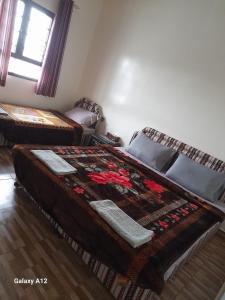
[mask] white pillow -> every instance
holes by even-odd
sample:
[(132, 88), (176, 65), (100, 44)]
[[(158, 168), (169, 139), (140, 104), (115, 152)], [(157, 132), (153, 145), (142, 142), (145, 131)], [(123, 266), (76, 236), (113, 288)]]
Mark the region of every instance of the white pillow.
[(66, 116), (76, 122), (80, 124), (81, 125), (91, 126), (92, 125), (97, 121), (97, 115), (94, 113), (89, 111), (82, 108), (77, 107), (65, 113)]

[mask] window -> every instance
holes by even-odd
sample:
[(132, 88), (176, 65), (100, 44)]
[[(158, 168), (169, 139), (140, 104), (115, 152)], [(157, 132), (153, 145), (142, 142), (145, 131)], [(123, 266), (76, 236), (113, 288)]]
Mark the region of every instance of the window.
[(9, 65), (9, 74), (18, 76), (24, 78), (36, 80), (40, 77), (41, 67), (47, 44), (54, 16), (54, 14), (41, 6), (30, 0), (19, 0), (18, 2), (15, 22), (13, 38), (11, 57)]

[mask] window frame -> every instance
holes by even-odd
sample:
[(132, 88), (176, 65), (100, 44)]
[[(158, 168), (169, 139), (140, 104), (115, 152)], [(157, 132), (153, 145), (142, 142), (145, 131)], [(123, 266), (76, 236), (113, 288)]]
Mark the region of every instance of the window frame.
[[(22, 19), (22, 21), (18, 38), (15, 52), (11, 52), (11, 57), (30, 63), (41, 67), (43, 63), (43, 62), (38, 61), (25, 56), (23, 54), (28, 27), (31, 11), (32, 8), (35, 8), (48, 16), (52, 19), (52, 22), (50, 30), (51, 31), (55, 15), (54, 13), (42, 6), (38, 4), (31, 0), (19, 0), (23, 2), (24, 2), (25, 6), (24, 7), (24, 11)], [(12, 72), (9, 72), (9, 75), (12, 75), (23, 79), (27, 79), (36, 82), (37, 80)], [(48, 41), (49, 39), (49, 35), (47, 40)], [(50, 36), (50, 31), (49, 34)], [(46, 47), (45, 50), (46, 52)]]

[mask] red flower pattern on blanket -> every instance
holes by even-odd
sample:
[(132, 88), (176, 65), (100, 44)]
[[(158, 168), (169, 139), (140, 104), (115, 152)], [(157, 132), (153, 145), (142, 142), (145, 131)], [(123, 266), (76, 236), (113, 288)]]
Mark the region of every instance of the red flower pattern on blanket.
[(191, 208), (193, 209), (197, 209), (198, 207), (198, 206), (192, 203), (190, 203)]
[(84, 194), (85, 190), (84, 189), (80, 187), (77, 187), (72, 190), (78, 194)]
[(116, 169), (117, 167), (117, 166), (114, 162), (110, 161), (107, 163), (107, 167), (110, 169)]
[(95, 172), (88, 174), (92, 181), (94, 181), (99, 184), (106, 184), (110, 183), (117, 184), (121, 185), (127, 188), (132, 188), (132, 184), (130, 183), (129, 178), (118, 173), (111, 171), (105, 171), (103, 172)]
[(175, 214), (170, 214), (169, 217), (171, 217), (174, 221), (179, 222), (180, 221), (180, 217)]
[(180, 207), (180, 211), (183, 217), (184, 216), (185, 216), (189, 214), (189, 211), (187, 209), (181, 208)]
[(166, 229), (170, 226), (164, 221), (161, 221), (160, 219), (159, 223), (162, 228)]
[(57, 150), (58, 154), (63, 155), (65, 154), (65, 150), (62, 148), (58, 148)]
[(144, 181), (145, 186), (150, 190), (153, 192), (160, 193), (158, 194), (165, 192), (165, 188), (159, 184), (152, 180), (146, 179)]
[(75, 149), (74, 151), (78, 156), (80, 154), (80, 150), (79, 149)]
[(128, 171), (125, 169), (119, 169), (119, 174), (125, 176), (129, 176), (129, 171)]

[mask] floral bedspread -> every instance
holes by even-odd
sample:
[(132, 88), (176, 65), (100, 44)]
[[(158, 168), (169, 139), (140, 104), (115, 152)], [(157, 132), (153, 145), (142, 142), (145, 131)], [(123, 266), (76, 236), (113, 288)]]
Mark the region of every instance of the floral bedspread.
[[(172, 189), (161, 183), (162, 178), (155, 178), (156, 174), (150, 174), (142, 169), (138, 168), (137, 164), (133, 165), (128, 162), (130, 160), (124, 153), (114, 150), (111, 152), (106, 148), (65, 148), (62, 147), (54, 149), (55, 153), (61, 156), (79, 171), (75, 174), (64, 176), (60, 176), (60, 179), (82, 199), (88, 202), (96, 200), (109, 199), (113, 201), (124, 211), (131, 217), (146, 228), (155, 231), (155, 239), (164, 232), (170, 230), (203, 207), (201, 205), (186, 199), (179, 195)], [(127, 162), (123, 161), (125, 157)]]

